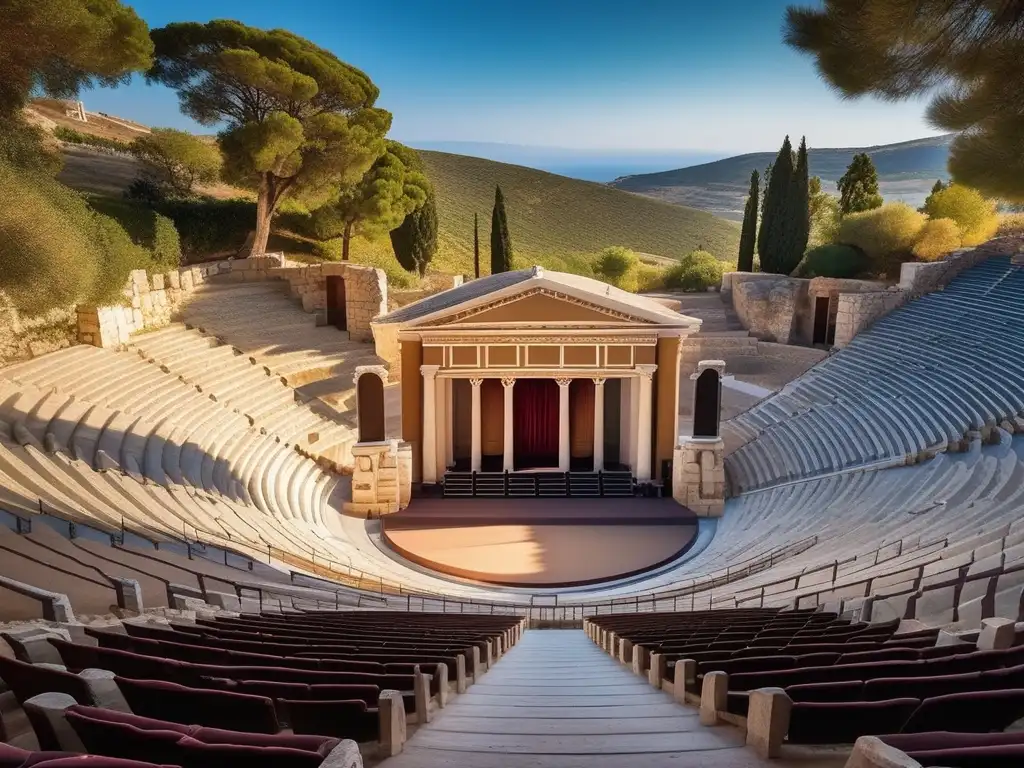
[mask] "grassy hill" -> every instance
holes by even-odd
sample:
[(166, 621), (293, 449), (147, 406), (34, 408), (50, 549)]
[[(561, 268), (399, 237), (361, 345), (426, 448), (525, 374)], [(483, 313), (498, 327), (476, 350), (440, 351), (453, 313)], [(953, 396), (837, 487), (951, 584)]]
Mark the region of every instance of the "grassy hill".
[(490, 220), (495, 184), (499, 184), (504, 193), (514, 251), (518, 261), (574, 271), (584, 268), (602, 248), (615, 244), (664, 257), (677, 258), (700, 246), (728, 261), (735, 257), (739, 232), (736, 226), (708, 213), (635, 195), (603, 185), (564, 177), (532, 169), (477, 158), (430, 151), (420, 151), (437, 195), (440, 228), (439, 241), (441, 266), (462, 272), (472, 272), (473, 214), (479, 214), (483, 269), (488, 269)]
[[(919, 206), (936, 179), (949, 177), (946, 166), (952, 134), (872, 147), (809, 149), (810, 173), (822, 177), (827, 187), (834, 184), (844, 173), (854, 154), (864, 152), (870, 155), (879, 173), (881, 192), (888, 199), (902, 199)], [(711, 211), (730, 218), (740, 218), (752, 169), (762, 170), (775, 159), (776, 152), (762, 152), (736, 156), (713, 162), (675, 170), (623, 177), (610, 184), (617, 188)]]
[[(504, 191), (515, 257), (523, 267), (538, 263), (548, 268), (587, 274), (599, 250), (616, 244), (658, 257), (677, 258), (701, 246), (725, 261), (736, 258), (739, 230), (734, 224), (707, 213), (594, 183), (564, 177), (524, 167), (455, 154), (421, 150), (429, 177), (436, 188), (439, 218), (439, 250), (433, 267), (444, 272), (471, 274), (473, 270), (473, 214), (479, 214), (482, 269), (489, 271), (489, 235), (495, 183)], [(141, 169), (132, 156), (102, 152), (90, 147), (65, 145), (65, 166), (58, 179), (70, 186), (95, 194), (118, 197)], [(31, 108), (56, 123), (86, 133), (126, 141), (139, 134), (110, 120), (91, 116), (87, 124), (65, 117), (61, 101), (36, 101)], [(358, 239), (353, 243), (352, 258), (393, 271), (397, 268), (388, 238), (371, 243)], [(251, 196), (251, 193), (216, 184), (201, 191), (216, 197)], [(292, 239), (275, 238), (270, 247), (309, 252), (311, 244)]]

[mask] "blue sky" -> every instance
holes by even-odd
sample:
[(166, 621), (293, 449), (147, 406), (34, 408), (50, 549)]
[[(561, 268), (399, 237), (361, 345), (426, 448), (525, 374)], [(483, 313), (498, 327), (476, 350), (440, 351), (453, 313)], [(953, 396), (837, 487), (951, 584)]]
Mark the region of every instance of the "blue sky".
[[(695, 150), (718, 154), (777, 149), (783, 134), (807, 135), (811, 147), (860, 146), (906, 140), (936, 133), (923, 120), (923, 102), (888, 104), (865, 100), (843, 102), (818, 80), (811, 62), (781, 44), (781, 24), (786, 3), (781, 0), (724, 0), (696, 3), (686, 0), (518, 0), (513, 4), (481, 0), (239, 0), (137, 0), (131, 4), (153, 28), (173, 21), (235, 18), (258, 27), (284, 27), (309, 38), (367, 72), (382, 90), (378, 104), (394, 112), (393, 137), (416, 146), (417, 142), (460, 141), (636, 151)], [(87, 109), (120, 115), (151, 125), (196, 128), (178, 112), (176, 94), (136, 79), (130, 86), (84, 92)]]

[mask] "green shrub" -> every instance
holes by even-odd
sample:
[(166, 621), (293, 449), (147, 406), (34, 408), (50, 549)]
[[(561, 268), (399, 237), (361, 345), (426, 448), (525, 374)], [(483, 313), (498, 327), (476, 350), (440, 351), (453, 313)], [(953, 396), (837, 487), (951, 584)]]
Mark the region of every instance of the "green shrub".
[(885, 271), (888, 261), (892, 259), (908, 260), (911, 255), (911, 250), (928, 217), (902, 202), (894, 202), (869, 210), (845, 216), (840, 227), (839, 242), (859, 248), (869, 259), (871, 270), (877, 272)]
[(808, 251), (795, 271), (793, 276), (805, 278), (821, 277), (844, 278), (854, 278), (869, 268), (870, 262), (862, 251), (855, 247), (844, 245), (822, 245)]
[(725, 265), (711, 254), (705, 251), (695, 250), (680, 259), (680, 263), (670, 268), (665, 275), (665, 287), (687, 291), (703, 291), (720, 286)]
[(233, 254), (243, 246), (250, 231), (254, 228), (256, 217), (256, 205), (254, 201), (243, 199), (220, 200), (208, 199), (192, 200), (172, 199), (158, 205), (157, 210), (172, 221), (179, 235), (182, 256), (189, 262), (202, 261), (212, 257)]
[(116, 219), (128, 234), (132, 242), (148, 251), (146, 267), (151, 273), (165, 272), (179, 267), (181, 263), (181, 247), (179, 235), (172, 220), (149, 207), (123, 200), (99, 197), (90, 198), (90, 206), (98, 212)]
[(85, 133), (63, 126), (59, 126), (53, 130), (53, 134), (56, 138), (68, 143), (97, 147), (122, 152), (126, 152), (130, 149), (127, 143), (112, 139), (100, 137)]
[(985, 199), (976, 189), (954, 183), (930, 195), (925, 206), (925, 212), (933, 219), (951, 218), (959, 227), (963, 246), (978, 245), (994, 236), (999, 225), (995, 202)]
[(923, 261), (936, 261), (953, 251), (961, 247), (962, 239), (961, 231), (956, 222), (948, 218), (936, 218), (930, 220), (923, 226), (913, 247), (912, 251), (915, 257)]
[[(131, 270), (153, 267), (152, 251), (135, 243), (118, 221), (91, 208), (83, 197), (52, 179), (21, 173), (0, 165), (0, 283), (18, 310), (27, 315), (39, 315), (55, 308), (77, 303), (105, 304), (122, 300), (125, 283)], [(158, 237), (165, 251), (171, 247), (166, 244), (169, 233), (165, 232)]]
[(60, 171), (63, 163), (59, 149), (55, 146), (47, 146), (44, 131), (17, 118), (10, 118), (0, 122), (0, 163), (24, 171), (41, 174), (52, 177)]
[(629, 273), (639, 262), (637, 255), (629, 249), (619, 246), (614, 246), (603, 249), (599, 255), (595, 268), (595, 272), (615, 284)]
[(75, 193), (52, 180), (35, 178), (16, 172), (8, 167), (0, 166), (0, 285), (19, 312), (30, 316), (42, 314), (51, 309), (80, 301), (89, 296), (95, 283), (98, 269), (97, 249), (92, 241), (92, 216), (84, 201)]

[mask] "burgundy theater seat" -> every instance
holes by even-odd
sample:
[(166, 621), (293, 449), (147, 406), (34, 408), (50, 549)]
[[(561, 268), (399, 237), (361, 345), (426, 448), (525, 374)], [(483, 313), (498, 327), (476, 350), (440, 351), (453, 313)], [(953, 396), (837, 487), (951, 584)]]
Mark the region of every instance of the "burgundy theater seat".
[(15, 747), (6, 743), (0, 742), (0, 768), (28, 768), (42, 762), (70, 756), (70, 753), (55, 751), (42, 751), (32, 752)]
[(865, 681), (863, 699), (871, 701), (885, 700), (903, 696), (925, 699), (951, 694), (982, 690), (986, 687), (979, 672), (952, 675), (928, 676), (909, 678), (882, 678)]
[(870, 702), (796, 702), (792, 705), (788, 738), (791, 743), (808, 744), (839, 744), (852, 743), (861, 736), (882, 733), (899, 732), (921, 703), (918, 699), (903, 698), (894, 700)]
[(175, 766), (159, 764), (101, 756), (87, 755), (76, 755), (40, 761), (32, 764), (37, 768), (164, 768), (182, 768), (179, 766)]
[[(923, 702), (919, 708), (900, 731), (907, 733), (934, 731), (953, 731), (980, 733), (1003, 731), (1007, 727), (1024, 716), (1024, 689), (1012, 689), (952, 694), (930, 698)], [(879, 732), (897, 732), (892, 730)]]
[(879, 737), (884, 742), (907, 753), (966, 747), (1005, 745), (1024, 745), (1024, 732), (976, 733), (968, 733), (944, 731), (884, 735)]
[(68, 694), (80, 704), (92, 704), (92, 697), (86, 682), (76, 674), (31, 664), (0, 656), (0, 677), (7, 685), (20, 705), (24, 705), (25, 701), (41, 693), (55, 692)]
[(800, 684), (791, 686), (785, 689), (792, 701), (797, 702), (853, 702), (863, 700), (864, 683), (860, 681), (842, 681), (838, 682)]
[(298, 734), (311, 734), (350, 739), (360, 742), (376, 741), (379, 737), (378, 709), (367, 707), (366, 702), (354, 700), (312, 700), (302, 701), (286, 700), (280, 702), (287, 710), (293, 733)]
[(275, 768), (317, 768), (323, 761), (325, 756), (318, 752), (277, 746), (257, 746), (230, 744), (209, 744), (187, 736), (182, 737), (178, 745), (184, 756), (183, 761), (185, 768), (253, 768), (253, 766), (271, 766)]
[(221, 691), (193, 688), (158, 680), (133, 680), (117, 676), (115, 680), (133, 712), (149, 717), (178, 723), (191, 724), (242, 731), (273, 734), (281, 729), (275, 713), (273, 701), (269, 698)]

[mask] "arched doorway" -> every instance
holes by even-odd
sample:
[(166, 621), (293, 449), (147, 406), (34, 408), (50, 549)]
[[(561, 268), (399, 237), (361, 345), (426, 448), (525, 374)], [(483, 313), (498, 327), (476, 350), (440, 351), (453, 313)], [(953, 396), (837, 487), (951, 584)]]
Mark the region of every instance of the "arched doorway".
[(703, 371), (697, 379), (694, 398), (693, 429), (693, 437), (718, 437), (721, 402), (721, 393), (720, 376), (717, 370), (710, 368)]
[(359, 442), (373, 442), (384, 441), (385, 435), (384, 383), (380, 376), (370, 371), (360, 374), (357, 383), (357, 408), (358, 436)]

